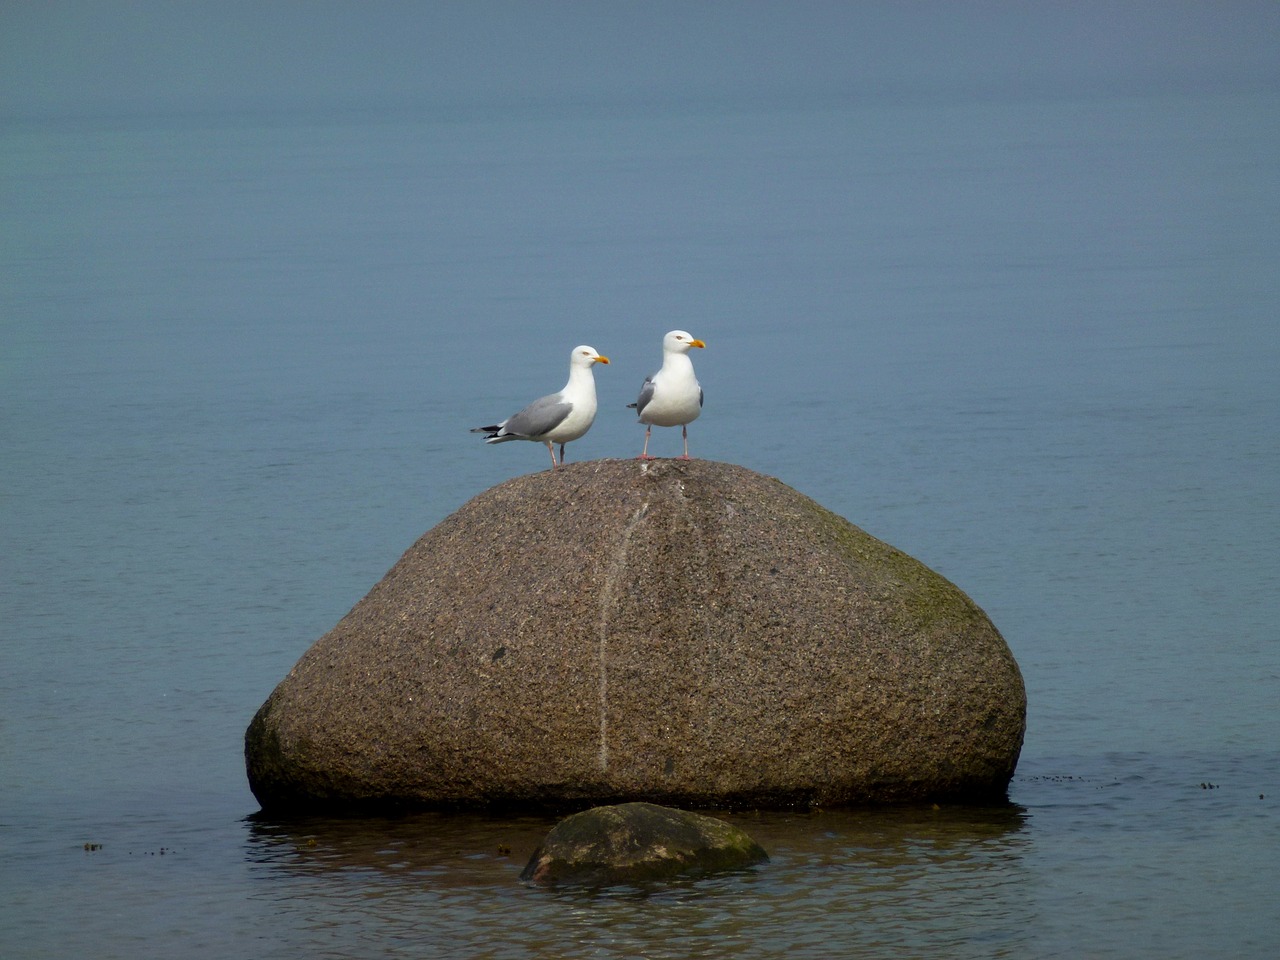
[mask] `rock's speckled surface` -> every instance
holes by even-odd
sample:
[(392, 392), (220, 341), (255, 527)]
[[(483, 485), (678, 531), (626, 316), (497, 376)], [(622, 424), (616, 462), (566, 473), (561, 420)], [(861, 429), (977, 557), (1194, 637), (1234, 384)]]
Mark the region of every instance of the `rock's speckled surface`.
[(981, 610), (944, 578), (781, 483), (740, 467), (716, 462), (601, 460), (519, 477), (477, 496), (422, 537), (352, 611), (309, 649), (254, 717), (245, 737), (249, 783), (264, 808), (294, 810), (375, 805), (578, 808), (615, 801), (642, 800), (689, 807), (837, 805), (887, 801), (1002, 796), (1015, 767), (1025, 728), (1025, 694), (1019, 670), (1005, 642)]

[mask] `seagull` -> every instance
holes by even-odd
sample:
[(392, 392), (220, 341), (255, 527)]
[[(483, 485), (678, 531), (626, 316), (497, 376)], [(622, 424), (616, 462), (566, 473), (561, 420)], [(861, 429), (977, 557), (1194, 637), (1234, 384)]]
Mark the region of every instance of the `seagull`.
[[(595, 384), (591, 367), (596, 363), (609, 364), (609, 359), (590, 346), (580, 344), (571, 351), (569, 380), (560, 391), (537, 399), (515, 414), (498, 424), (474, 428), (471, 432), (488, 433), (485, 443), (499, 443), (514, 440), (527, 440), (545, 443), (551, 456), (553, 469), (565, 460), (564, 444), (584, 436), (593, 423), (597, 408)], [(554, 445), (560, 444), (560, 458), (557, 462)]]
[(675, 330), (666, 334), (663, 340), (663, 365), (659, 370), (645, 380), (637, 402), (627, 406), (637, 410), (639, 421), (646, 424), (644, 449), (638, 459), (645, 460), (656, 459), (646, 454), (652, 426), (681, 426), (685, 452), (678, 459), (689, 460), (687, 433), (687, 424), (699, 417), (703, 401), (703, 392), (696, 378), (691, 360), (688, 355), (690, 348), (705, 348), (704, 342), (681, 330)]

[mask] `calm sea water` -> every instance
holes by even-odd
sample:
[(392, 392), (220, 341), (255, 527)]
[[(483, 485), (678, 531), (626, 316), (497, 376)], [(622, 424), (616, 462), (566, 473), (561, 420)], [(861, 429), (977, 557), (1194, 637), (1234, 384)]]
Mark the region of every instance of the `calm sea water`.
[[(275, 957), (1270, 957), (1280, 954), (1280, 602), (1280, 337), (1280, 95), (1229, 94), (1094, 98), (523, 106), (316, 116), (243, 115), (10, 124), (2, 129), (0, 556), (0, 953), (18, 958)], [(626, 410), (673, 326), (698, 335), (707, 412), (690, 430), (692, 453), (772, 474), (940, 571), (972, 595), (1002, 630), (1027, 678), (1030, 727), (1009, 807), (733, 814), (773, 855), (769, 865), (741, 876), (595, 894), (526, 890), (516, 877), (551, 821), (447, 817), (281, 823), (260, 817), (243, 778), (242, 731), (277, 681), (423, 531), (491, 484), (546, 465), (536, 445), (486, 447), (466, 431), (562, 384), (569, 347), (586, 341), (614, 360), (596, 373), (603, 411), (570, 459), (636, 455), (643, 435)], [(662, 431), (655, 451), (677, 454), (678, 433)]]

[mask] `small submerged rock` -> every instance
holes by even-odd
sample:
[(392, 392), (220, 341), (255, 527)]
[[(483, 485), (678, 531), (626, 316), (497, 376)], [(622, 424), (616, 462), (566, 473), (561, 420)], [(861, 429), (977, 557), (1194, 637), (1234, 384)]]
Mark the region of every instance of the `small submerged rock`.
[(716, 818), (644, 802), (634, 802), (617, 805), (596, 807), (568, 817), (553, 828), (521, 874), (521, 880), (537, 884), (567, 884), (605, 886), (742, 869), (768, 860), (767, 853), (748, 834)]

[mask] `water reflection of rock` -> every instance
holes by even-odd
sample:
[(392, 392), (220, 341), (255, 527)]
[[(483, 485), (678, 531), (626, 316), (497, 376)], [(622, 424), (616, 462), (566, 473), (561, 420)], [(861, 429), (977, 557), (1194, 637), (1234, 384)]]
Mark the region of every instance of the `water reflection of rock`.
[[(1006, 804), (995, 806), (918, 806), (788, 813), (782, 812), (714, 813), (749, 834), (769, 852), (772, 860), (754, 874), (760, 881), (808, 887), (819, 875), (857, 871), (863, 880), (885, 890), (916, 882), (941, 866), (948, 871), (951, 883), (964, 876), (976, 881), (995, 871), (1021, 873), (1016, 867), (1026, 841), (1022, 836), (1026, 815), (1021, 807)], [(472, 814), (417, 813), (401, 817), (273, 819), (258, 813), (248, 819), (248, 860), (289, 874), (321, 877), (366, 874), (385, 880), (432, 884), (449, 888), (517, 884), (519, 873), (557, 820), (549, 817), (495, 817)]]
[(316, 874), (368, 872), (420, 882), (424, 880), (449, 884), (513, 883), (554, 822), (554, 818), (525, 817), (501, 818), (470, 814), (446, 814), (426, 812), (397, 817), (341, 818), (315, 817), (279, 820), (258, 813), (248, 818), (248, 860), (294, 873)]
[(1021, 835), (1027, 818), (1022, 808), (1007, 804), (996, 806), (921, 806), (823, 811), (787, 817), (783, 814), (760, 815), (757, 826), (749, 814), (735, 820), (771, 852), (771, 856), (803, 860), (811, 865), (841, 864), (851, 867), (913, 862), (923, 856), (951, 856), (962, 858), (998, 848), (1006, 855), (1013, 854), (1024, 844)]

